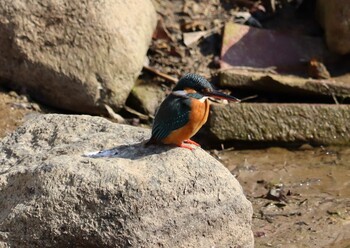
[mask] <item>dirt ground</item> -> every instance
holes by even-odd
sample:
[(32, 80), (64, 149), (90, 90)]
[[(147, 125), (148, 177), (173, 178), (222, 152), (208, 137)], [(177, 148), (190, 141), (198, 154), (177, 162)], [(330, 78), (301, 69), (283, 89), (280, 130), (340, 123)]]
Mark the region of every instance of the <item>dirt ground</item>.
[[(158, 30), (160, 32), (155, 35), (151, 46), (148, 55), (150, 65), (164, 73), (175, 77), (179, 77), (185, 73), (190, 72), (197, 73), (213, 79), (217, 75), (220, 64), (220, 56), (224, 25), (228, 22), (233, 22), (244, 24), (246, 19), (242, 17), (250, 11), (252, 14), (248, 22), (255, 27), (261, 25), (265, 28), (285, 32), (296, 34), (322, 37), (322, 29), (315, 19), (313, 14), (315, 1), (311, 0), (304, 1), (307, 3), (297, 7), (297, 1), (290, 0), (278, 1), (262, 1), (265, 2), (276, 2), (276, 12), (260, 11), (263, 8), (259, 1), (251, 0), (206, 0), (202, 1), (188, 0), (179, 0), (171, 1), (153, 0), (156, 7), (159, 18), (159, 25)], [(199, 32), (203, 31), (203, 37), (190, 44), (187, 43), (192, 40), (187, 34), (191, 32)], [(259, 45), (259, 41), (257, 41), (257, 48)]]
[(273, 148), (258, 150), (222, 151), (217, 154), (218, 159), (235, 175), (242, 186), (248, 198), (252, 203), (254, 208), (253, 223), (253, 229), (255, 237), (256, 247), (350, 247), (350, 148), (342, 147), (312, 148), (307, 145), (297, 150), (289, 150), (282, 148)]
[(0, 139), (16, 129), (20, 125), (22, 124), (24, 120), (26, 115), (32, 113), (41, 112), (39, 105), (33, 102), (29, 102), (28, 98), (23, 95), (19, 95), (13, 91), (7, 91), (3, 89), (0, 89)]
[[(305, 146), (297, 150), (290, 150), (279, 148), (273, 148), (257, 150), (237, 150), (209, 151), (215, 156), (237, 177), (254, 208), (253, 225), (256, 247), (350, 247), (350, 148), (323, 147), (319, 148)], [(248, 1), (235, 1), (242, 4), (237, 4), (229, 0), (206, 0), (202, 1), (186, 0), (154, 0), (157, 11), (162, 20), (163, 39), (155, 38), (152, 43), (148, 55), (150, 66), (172, 77), (179, 77), (187, 72), (195, 72), (215, 80), (219, 67), (219, 59), (222, 36), (223, 23), (234, 20), (234, 11), (249, 9)], [(0, 139), (12, 131), (23, 122), (26, 115), (31, 113), (52, 112), (46, 110), (26, 97), (3, 90), (0, 94)], [(268, 19), (263, 23), (266, 27), (275, 28), (278, 21), (283, 24), (278, 27), (300, 31), (303, 23), (300, 19), (285, 17), (289, 20), (295, 20), (292, 24), (287, 21), (282, 22), (284, 15), (277, 21)], [(202, 31), (206, 34), (203, 38), (188, 46), (184, 45), (183, 32)], [(313, 23), (302, 31), (318, 34), (319, 30)], [(144, 70), (144, 74), (155, 78), (150, 72)]]

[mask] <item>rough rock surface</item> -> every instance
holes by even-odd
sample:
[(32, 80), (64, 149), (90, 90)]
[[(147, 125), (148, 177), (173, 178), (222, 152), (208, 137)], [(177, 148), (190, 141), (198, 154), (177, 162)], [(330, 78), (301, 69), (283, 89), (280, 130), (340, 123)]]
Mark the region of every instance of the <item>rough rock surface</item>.
[(317, 12), (318, 18), (325, 31), (325, 35), (327, 44), (330, 49), (340, 54), (345, 54), (350, 53), (350, 15), (350, 1), (344, 0), (331, 0), (333, 1), (325, 0), (317, 0)]
[(237, 69), (232, 69), (221, 72), (220, 77), (220, 87), (228, 87), (252, 89), (266, 92), (284, 94), (282, 93), (305, 95), (303, 96), (311, 95), (346, 98), (350, 98), (350, 82), (342, 82), (331, 80), (319, 80), (308, 78), (303, 78), (290, 75), (283, 75), (261, 72)]
[(157, 109), (166, 96), (166, 92), (159, 87), (159, 85), (153, 84), (139, 84), (134, 87), (131, 93), (129, 98), (130, 100), (130, 106), (131, 106), (140, 111), (147, 114), (155, 115)]
[(334, 145), (350, 145), (350, 105), (304, 104), (277, 104), (255, 103), (244, 103), (239, 104), (218, 105), (212, 106), (207, 125), (208, 130), (219, 140), (224, 141), (268, 142), (284, 143), (289, 142), (304, 143)]
[(104, 111), (104, 103), (116, 109), (122, 107), (142, 67), (146, 53), (156, 21), (156, 13), (150, 0), (111, 1), (83, 1), (75, 0), (71, 1), (31, 0), (20, 0), (16, 1), (0, 1), (0, 81), (13, 87), (19, 87), (28, 91), (34, 98), (52, 106), (77, 112), (96, 113)]
[[(241, 186), (225, 167), (200, 148), (191, 151), (181, 148), (160, 147), (152, 146), (145, 148), (141, 142), (150, 136), (150, 130), (112, 123), (102, 118), (86, 116), (40, 115), (29, 120), (15, 132), (3, 139), (0, 144), (0, 245), (14, 247), (211, 247), (253, 247), (253, 237), (251, 229), (252, 206), (243, 194)], [(113, 147), (114, 157), (105, 157), (93, 158), (82, 155), (89, 152)]]

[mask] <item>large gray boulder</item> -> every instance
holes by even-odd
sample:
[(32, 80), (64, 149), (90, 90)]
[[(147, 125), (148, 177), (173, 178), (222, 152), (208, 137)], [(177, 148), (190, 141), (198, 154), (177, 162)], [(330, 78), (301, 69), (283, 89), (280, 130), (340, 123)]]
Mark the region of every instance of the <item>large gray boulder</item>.
[(325, 31), (325, 36), (328, 47), (332, 50), (340, 54), (346, 54), (350, 53), (350, 1), (346, 0), (331, 0), (333, 1), (325, 0), (317, 0), (317, 11), (318, 18)]
[[(0, 245), (14, 247), (253, 247), (253, 237), (251, 229), (252, 206), (243, 194), (241, 186), (225, 167), (200, 148), (191, 151), (186, 149), (161, 146), (144, 147), (141, 142), (150, 137), (150, 130), (112, 123), (102, 118), (86, 116), (40, 115), (32, 118), (16, 131), (2, 140), (0, 146)], [(102, 149), (106, 151), (90, 157), (90, 152)]]
[(17, 87), (27, 90), (32, 96), (48, 105), (77, 112), (98, 113), (105, 111), (104, 103), (117, 110), (122, 107), (142, 67), (156, 21), (156, 13), (150, 0), (115, 1), (111, 0), (99, 1), (95, 0), (91, 1), (67, 0), (60, 1), (44, 0), (18, 0), (14, 1), (0, 1), (0, 83), (13, 87)]

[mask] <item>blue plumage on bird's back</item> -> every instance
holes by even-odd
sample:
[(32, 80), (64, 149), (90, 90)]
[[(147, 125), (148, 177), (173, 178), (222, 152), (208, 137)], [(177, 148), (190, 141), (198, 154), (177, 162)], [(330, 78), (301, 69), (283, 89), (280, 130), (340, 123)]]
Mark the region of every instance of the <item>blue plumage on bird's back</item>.
[(161, 140), (168, 136), (171, 131), (178, 129), (182, 127), (189, 121), (190, 111), (190, 99), (181, 97), (171, 94), (163, 101), (159, 109), (154, 120), (152, 134), (152, 138), (157, 140)]

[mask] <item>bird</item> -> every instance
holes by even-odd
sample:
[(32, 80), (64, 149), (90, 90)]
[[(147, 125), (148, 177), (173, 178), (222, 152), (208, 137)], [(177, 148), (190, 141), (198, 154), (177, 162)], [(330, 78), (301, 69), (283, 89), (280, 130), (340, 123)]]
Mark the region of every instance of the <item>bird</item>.
[(206, 122), (208, 118), (210, 102), (208, 98), (211, 97), (218, 99), (226, 99), (235, 102), (241, 102), (238, 98), (222, 93), (214, 89), (210, 82), (200, 75), (188, 73), (181, 78), (168, 96), (163, 101), (157, 111), (154, 119), (151, 138), (147, 143), (147, 145), (154, 144), (160, 144), (173, 145), (191, 150), (195, 149), (190, 145), (201, 146), (189, 138), (195, 135)]

